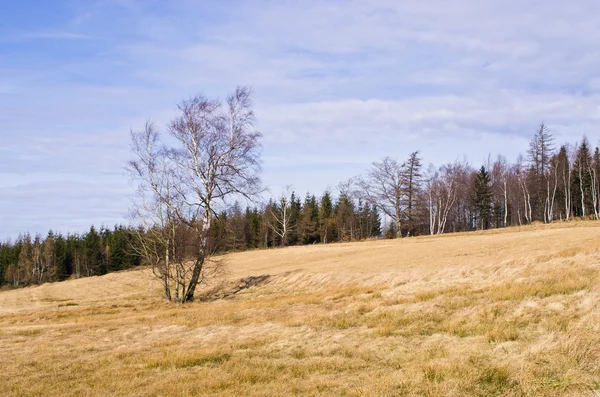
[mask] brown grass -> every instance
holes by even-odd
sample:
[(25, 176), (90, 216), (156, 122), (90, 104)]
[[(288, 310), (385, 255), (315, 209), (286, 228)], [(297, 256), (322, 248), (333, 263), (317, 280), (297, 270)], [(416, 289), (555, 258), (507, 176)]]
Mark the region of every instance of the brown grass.
[(290, 248), (225, 255), (231, 281), (250, 276), (270, 275), (266, 282), (222, 299), (177, 306), (160, 300), (160, 286), (145, 269), (0, 293), (0, 395), (17, 396), (141, 395), (160, 396), (231, 395), (466, 396), (531, 396), (598, 395), (600, 380), (600, 223), (590, 222), (430, 237)]

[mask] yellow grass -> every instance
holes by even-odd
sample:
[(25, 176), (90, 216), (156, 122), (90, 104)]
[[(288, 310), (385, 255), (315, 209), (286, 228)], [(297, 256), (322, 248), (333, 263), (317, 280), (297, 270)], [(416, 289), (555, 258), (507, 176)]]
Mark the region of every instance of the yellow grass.
[(222, 288), (247, 276), (270, 275), (262, 283), (225, 298), (177, 306), (161, 300), (160, 286), (145, 269), (0, 293), (0, 395), (15, 396), (147, 395), (154, 396), (236, 395), (459, 396), (559, 396), (600, 395), (600, 223), (589, 222), (440, 236), (291, 248), (231, 254), (222, 258), (230, 270)]

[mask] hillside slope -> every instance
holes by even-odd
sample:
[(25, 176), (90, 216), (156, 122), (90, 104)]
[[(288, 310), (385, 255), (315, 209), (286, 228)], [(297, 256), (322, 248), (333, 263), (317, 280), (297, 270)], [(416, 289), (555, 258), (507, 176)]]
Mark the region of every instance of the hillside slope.
[[(231, 254), (218, 258), (229, 270), (218, 295), (225, 298), (182, 306), (162, 302), (160, 288), (148, 269), (0, 292), (0, 395), (340, 395), (579, 395), (600, 389), (600, 223), (588, 222), (407, 239), (296, 247)], [(238, 280), (257, 277), (255, 286), (240, 290)]]

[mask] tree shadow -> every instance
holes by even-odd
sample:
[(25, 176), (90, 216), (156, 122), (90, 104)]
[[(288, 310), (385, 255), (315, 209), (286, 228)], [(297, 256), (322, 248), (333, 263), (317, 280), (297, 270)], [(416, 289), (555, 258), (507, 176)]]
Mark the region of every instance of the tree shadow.
[(266, 283), (271, 277), (270, 275), (261, 275), (259, 276), (250, 276), (231, 282), (222, 284), (202, 294), (198, 298), (199, 301), (206, 302), (230, 298), (242, 291), (252, 287), (257, 287)]

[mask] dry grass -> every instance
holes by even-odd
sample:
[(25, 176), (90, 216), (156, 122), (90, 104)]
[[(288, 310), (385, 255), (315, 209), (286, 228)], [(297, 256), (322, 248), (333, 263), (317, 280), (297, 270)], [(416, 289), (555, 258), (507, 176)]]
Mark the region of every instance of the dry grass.
[(226, 255), (231, 281), (249, 276), (271, 275), (263, 284), (246, 289), (228, 298), (180, 306), (161, 301), (159, 286), (145, 269), (0, 293), (0, 395), (16, 396), (143, 395), (158, 396), (233, 395), (464, 396), (531, 396), (598, 395), (600, 380), (600, 223), (588, 222), (412, 239), (302, 247)]

